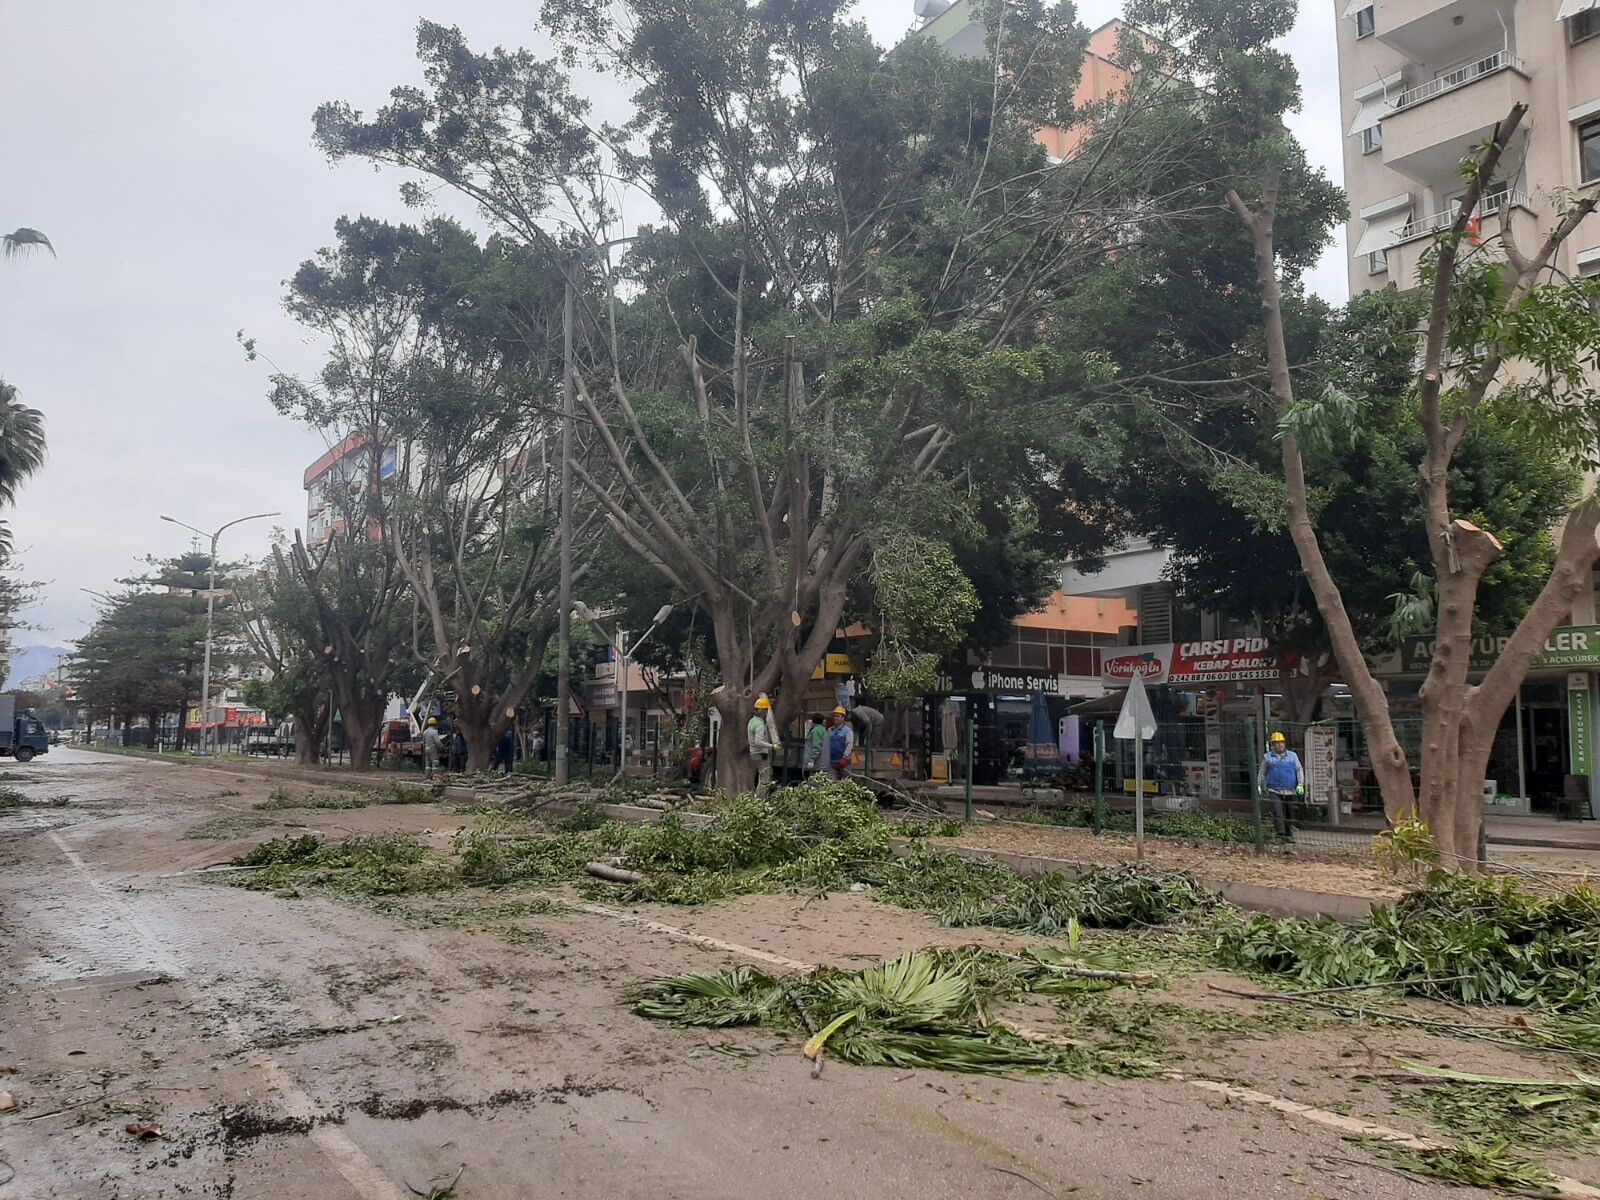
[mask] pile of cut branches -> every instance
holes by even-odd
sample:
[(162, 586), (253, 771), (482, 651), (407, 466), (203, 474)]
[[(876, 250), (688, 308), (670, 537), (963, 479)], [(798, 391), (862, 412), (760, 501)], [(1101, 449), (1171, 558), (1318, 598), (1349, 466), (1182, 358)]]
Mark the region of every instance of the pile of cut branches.
[(455, 873), (448, 862), (432, 854), (419, 840), (403, 834), (356, 835), (334, 843), (315, 835), (273, 838), (236, 859), (236, 865), (259, 868), (253, 872), (227, 877), (235, 885), (261, 890), (294, 891), (306, 886), (371, 896), (435, 890), (455, 883)]
[(763, 795), (744, 794), (713, 808), (710, 823), (696, 827), (673, 813), (654, 824), (641, 826), (608, 825), (598, 832), (599, 845), (629, 871), (644, 875), (643, 881), (626, 885), (621, 895), (626, 899), (697, 905), (726, 896), (778, 887), (833, 889), (849, 883), (854, 866), (887, 860), (893, 831), (870, 792), (856, 784), (817, 778)]
[(824, 1050), (842, 1060), (860, 1065), (928, 1068), (983, 1074), (1035, 1071), (1136, 1076), (1154, 1074), (1158, 1066), (1121, 1045), (1088, 1043), (1009, 1028), (995, 1016), (993, 1005), (1030, 994), (1060, 996), (1127, 983), (1151, 982), (1153, 977), (1106, 970), (1050, 947), (1036, 948), (1018, 956), (969, 946), (918, 950), (858, 972), (823, 967), (803, 977), (771, 976), (744, 966), (711, 975), (682, 975), (644, 983), (633, 999), (633, 1011), (650, 1018), (694, 1026), (721, 1027), (753, 1025), (810, 1033), (805, 1056), (819, 1062)]
[(1050, 935), (1066, 930), (1072, 922), (1094, 928), (1117, 929), (1165, 924), (1180, 915), (1212, 907), (1217, 899), (1189, 875), (1127, 866), (1099, 868), (1075, 877), (1060, 873), (1024, 875), (1003, 866), (971, 859), (951, 853), (923, 850), (873, 869), (877, 898), (902, 907), (933, 912), (946, 925), (957, 927), (989, 926)]
[(1482, 1005), (1521, 1005), (1569, 1013), (1592, 1011), (1600, 994), (1600, 892), (1586, 884), (1549, 893), (1536, 892), (1514, 879), (1434, 871), (1422, 887), (1357, 924), (1287, 920), (1227, 912), (1218, 917), (1215, 955), (1226, 966), (1263, 974), (1287, 976), (1310, 988), (1349, 988), (1363, 985), (1388, 986), (1419, 996)]

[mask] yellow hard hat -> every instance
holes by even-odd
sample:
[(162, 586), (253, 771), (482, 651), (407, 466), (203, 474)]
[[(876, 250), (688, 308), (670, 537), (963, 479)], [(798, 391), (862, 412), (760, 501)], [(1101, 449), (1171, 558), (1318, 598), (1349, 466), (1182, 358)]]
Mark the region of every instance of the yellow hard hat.
[(429, 717), (427, 721), (427, 725), (432, 726), (436, 726), (438, 722), (436, 717)]
[(754, 706), (757, 710), (769, 710), (771, 707), (771, 702), (764, 694), (756, 699)]
[(844, 716), (848, 715), (846, 710), (841, 706), (836, 706), (833, 711), (834, 715)]
[(1287, 740), (1285, 735), (1281, 732), (1275, 732), (1270, 735), (1269, 742), (1286, 742)]

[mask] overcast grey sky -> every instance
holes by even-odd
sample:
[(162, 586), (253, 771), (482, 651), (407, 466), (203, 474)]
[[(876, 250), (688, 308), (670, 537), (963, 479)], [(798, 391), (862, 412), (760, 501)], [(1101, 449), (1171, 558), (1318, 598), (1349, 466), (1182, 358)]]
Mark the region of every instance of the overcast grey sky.
[[(139, 568), (136, 556), (180, 552), (188, 535), (158, 519), (163, 512), (205, 529), (247, 513), (281, 509), (285, 527), (304, 524), (303, 468), (326, 447), (320, 436), (276, 415), (265, 401), (266, 365), (247, 362), (234, 337), (242, 327), (281, 365), (296, 372), (314, 370), (318, 353), (280, 309), (281, 281), (330, 237), (334, 219), (345, 212), (414, 220), (396, 196), (401, 177), (353, 164), (331, 168), (309, 144), (310, 114), (322, 100), (342, 98), (370, 111), (396, 83), (417, 81), (413, 37), (418, 16), (460, 25), (474, 44), (538, 45), (531, 0), (0, 0), (0, 232), (25, 224), (48, 232), (60, 254), (0, 264), (0, 374), (47, 416), (50, 459), (8, 516), (28, 575), (47, 584), (20, 644), (65, 643), (83, 635), (96, 603), (79, 588), (102, 590)], [(1316, 162), (1340, 179), (1333, 0), (1306, 0), (1288, 47), (1302, 71), (1307, 100), (1295, 128)], [(858, 11), (886, 44), (910, 25), (912, 0), (858, 0)], [(230, 531), (222, 546), (227, 558), (264, 553), (271, 521)], [(1343, 249), (1332, 247), (1312, 283), (1333, 300), (1345, 296)], [(1092, 26), (1120, 12), (1119, 0), (1081, 0), (1081, 18)]]

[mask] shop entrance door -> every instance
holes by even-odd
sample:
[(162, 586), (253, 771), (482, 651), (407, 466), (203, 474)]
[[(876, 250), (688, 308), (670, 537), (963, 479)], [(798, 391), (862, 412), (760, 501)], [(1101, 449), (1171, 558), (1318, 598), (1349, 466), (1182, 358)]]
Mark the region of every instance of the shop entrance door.
[[(1540, 687), (1537, 700), (1531, 700), (1525, 692), (1523, 711), (1523, 737), (1525, 766), (1529, 796), (1534, 810), (1552, 811), (1563, 793), (1570, 753), (1567, 709), (1565, 703), (1546, 700)], [(1535, 689), (1531, 684), (1527, 692), (1533, 693)]]

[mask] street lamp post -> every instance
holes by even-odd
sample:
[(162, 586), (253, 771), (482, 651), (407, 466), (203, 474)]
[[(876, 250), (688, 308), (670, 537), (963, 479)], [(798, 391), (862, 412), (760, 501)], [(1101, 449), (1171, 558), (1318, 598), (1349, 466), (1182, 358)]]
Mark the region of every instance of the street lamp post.
[[(650, 626), (634, 643), (630, 650), (627, 646), (625, 633), (619, 626), (613, 639), (618, 651), (618, 681), (620, 718), (618, 767), (613, 777), (614, 781), (623, 778), (626, 764), (628, 697), (628, 665), (632, 657), (670, 613), (673, 606), (669, 603), (661, 606), (655, 614)], [(588, 623), (599, 626), (595, 613), (582, 602), (578, 602), (572, 606), (578, 616)]]
[[(574, 532), (571, 464), (575, 401), (574, 323), (575, 291), (573, 284), (574, 260), (562, 266), (564, 281), (563, 318), (563, 375), (559, 512), (560, 538), (558, 600), (558, 669), (554, 759), (554, 782), (559, 785), (568, 782), (569, 692), (571, 667), (570, 618), (574, 606), (572, 600), (573, 568), (572, 544)], [(605, 240), (592, 246), (598, 258), (612, 248), (638, 240), (636, 235)]]
[[(206, 633), (203, 661), (202, 692), (200, 700), (200, 718), (201, 734), (199, 756), (207, 756), (210, 738), (208, 721), (210, 676), (214, 622), (215, 579), (218, 543), (222, 533), (234, 525), (248, 521), (282, 515), (277, 511), (238, 518), (221, 525), (210, 536), (206, 621)], [(161, 520), (188, 529), (201, 537), (209, 536), (204, 531), (167, 515), (161, 515)]]

